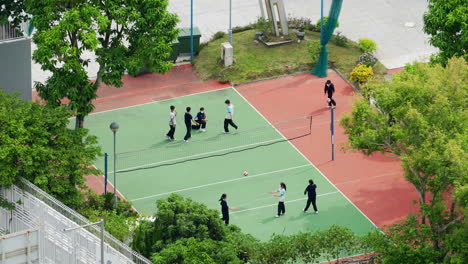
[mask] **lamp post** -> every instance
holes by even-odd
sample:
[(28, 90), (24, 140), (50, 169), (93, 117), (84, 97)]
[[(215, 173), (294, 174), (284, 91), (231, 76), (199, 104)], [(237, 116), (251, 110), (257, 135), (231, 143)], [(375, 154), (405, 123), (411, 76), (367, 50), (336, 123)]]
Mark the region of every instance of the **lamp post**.
[(94, 225), (100, 225), (100, 229), (101, 251), (101, 264), (103, 264), (105, 263), (104, 252), (104, 221), (102, 218), (101, 221), (84, 225), (72, 228), (63, 229), (63, 232), (67, 232), (82, 228), (83, 228)]
[(191, 13), (190, 32), (190, 60), (191, 64), (193, 64), (194, 54), (194, 44), (193, 27), (193, 0), (191, 0), (190, 13)]
[(231, 45), (232, 47), (232, 0), (229, 0), (229, 32), (228, 30), (229, 38), (229, 42)]
[(116, 122), (112, 122), (110, 125), (110, 128), (113, 133), (114, 153), (114, 162), (113, 166), (114, 184), (114, 207), (118, 206), (117, 205), (117, 193), (116, 174), (116, 133), (119, 128), (119, 126)]

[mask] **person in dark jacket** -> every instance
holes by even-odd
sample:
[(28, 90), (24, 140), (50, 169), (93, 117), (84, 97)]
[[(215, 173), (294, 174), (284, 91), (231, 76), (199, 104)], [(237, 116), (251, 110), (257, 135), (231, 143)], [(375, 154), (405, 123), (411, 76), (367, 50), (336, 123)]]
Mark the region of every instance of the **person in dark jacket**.
[(192, 125), (192, 129), (197, 129), (201, 132), (205, 132), (207, 130), (205, 130), (208, 119), (206, 117), (206, 113), (203, 106), (200, 108), (200, 112), (198, 112), (194, 119), (198, 124), (194, 125)]
[(316, 204), (316, 190), (317, 186), (316, 185), (312, 179), (310, 179), (309, 182), (309, 184), (306, 188), (304, 192), (304, 195), (308, 194), (308, 198), (306, 206), (304, 210), (303, 209), (304, 213), (308, 210), (311, 203), (312, 203), (314, 210), (315, 214), (318, 214), (318, 210)]
[(227, 226), (229, 223), (229, 210), (233, 210), (234, 208), (229, 208), (226, 201), (227, 195), (226, 193), (223, 193), (220, 199), (219, 199), (221, 207), (222, 217), (222, 219), (225, 223)]
[(334, 108), (336, 107), (336, 103), (334, 99), (333, 100), (333, 95), (335, 91), (334, 84), (329, 80), (327, 80), (327, 81), (324, 88), (324, 94), (327, 95), (328, 98), (327, 99), (328, 104), (327, 108), (331, 108), (330, 107)]
[(184, 139), (185, 142), (188, 142), (188, 139), (191, 138), (191, 131), (192, 127), (191, 126), (192, 122), (195, 124), (197, 124), (197, 122), (193, 120), (193, 118), (191, 114), (190, 115), (191, 107), (187, 107), (186, 110), (186, 112), (184, 116), (184, 120), (186, 127), (187, 131), (185, 136)]

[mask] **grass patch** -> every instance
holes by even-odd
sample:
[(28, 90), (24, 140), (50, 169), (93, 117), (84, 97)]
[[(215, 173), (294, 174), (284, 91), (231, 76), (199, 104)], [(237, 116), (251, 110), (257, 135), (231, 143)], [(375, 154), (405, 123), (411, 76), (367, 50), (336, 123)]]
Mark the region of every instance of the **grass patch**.
[[(289, 74), (297, 72), (308, 71), (312, 69), (314, 65), (307, 50), (306, 41), (319, 39), (320, 32), (306, 32), (305, 40), (299, 43), (295, 42), (280, 46), (267, 48), (263, 43), (255, 43), (253, 40), (256, 30), (248, 30), (239, 33), (233, 34), (234, 54), (234, 64), (228, 68), (223, 67), (220, 60), (220, 44), (227, 41), (227, 37), (221, 38), (206, 44), (195, 59), (194, 64), (194, 68), (197, 75), (203, 80), (228, 80), (236, 84), (240, 83)], [(337, 69), (349, 79), (349, 74), (356, 64), (356, 60), (362, 53), (359, 49), (357, 43), (349, 41), (348, 47), (342, 47), (335, 45), (332, 40), (327, 46), (329, 51), (329, 65)], [(387, 73), (385, 68), (382, 64), (378, 63), (374, 68), (376, 78), (382, 78)], [(296, 39), (295, 33), (291, 33), (291, 38)]]

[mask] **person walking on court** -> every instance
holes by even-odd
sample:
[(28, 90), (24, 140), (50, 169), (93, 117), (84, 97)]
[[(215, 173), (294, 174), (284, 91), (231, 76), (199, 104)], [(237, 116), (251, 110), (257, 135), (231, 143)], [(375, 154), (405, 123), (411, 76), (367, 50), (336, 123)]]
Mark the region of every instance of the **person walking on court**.
[(277, 190), (269, 193), (279, 193), (274, 195), (275, 197), (279, 197), (278, 207), (278, 211), (276, 216), (277, 218), (285, 214), (285, 200), (286, 190), (286, 186), (284, 182), (282, 182), (281, 181), (279, 190)]
[(206, 132), (205, 127), (206, 129), (206, 123), (208, 120), (206, 117), (206, 112), (204, 111), (204, 107), (201, 107), (200, 109), (200, 113), (199, 111), (194, 119), (198, 124), (196, 125), (192, 125), (192, 129), (199, 129), (200, 132)]
[(187, 142), (188, 142), (188, 139), (191, 138), (192, 121), (194, 124), (198, 124), (195, 120), (194, 122), (192, 115), (190, 114), (191, 108), (192, 107), (186, 107), (186, 112), (184, 116), (184, 119), (187, 131), (185, 136), (184, 137), (184, 141)]
[(170, 108), (170, 118), (169, 123), (170, 129), (168, 133), (166, 135), (167, 138), (171, 140), (176, 140), (174, 137), (174, 135), (176, 127), (176, 118), (177, 112), (175, 106), (171, 105)]
[(228, 207), (226, 199), (227, 199), (227, 194), (225, 193), (223, 193), (220, 199), (219, 199), (221, 207), (222, 217), (222, 219), (225, 223), (227, 226), (229, 223), (229, 210), (233, 210), (235, 208)]
[(318, 210), (316, 204), (316, 190), (317, 186), (316, 185), (312, 179), (310, 179), (309, 182), (309, 184), (306, 188), (304, 192), (304, 195), (308, 194), (308, 198), (306, 206), (303, 211), (304, 211), (305, 214), (309, 208), (311, 203), (312, 203), (314, 210), (315, 214), (318, 214)]
[(333, 100), (333, 95), (335, 91), (334, 84), (329, 80), (327, 80), (324, 89), (324, 94), (327, 95), (328, 98), (327, 99), (328, 104), (327, 108), (331, 108), (330, 107), (334, 108), (336, 107), (336, 103), (334, 99)]
[(233, 121), (234, 111), (234, 105), (231, 104), (230, 100), (226, 100), (225, 103), (227, 106), (227, 111), (224, 122), (224, 133), (229, 133), (229, 129), (228, 126), (230, 125), (236, 129), (237, 131), (238, 127)]

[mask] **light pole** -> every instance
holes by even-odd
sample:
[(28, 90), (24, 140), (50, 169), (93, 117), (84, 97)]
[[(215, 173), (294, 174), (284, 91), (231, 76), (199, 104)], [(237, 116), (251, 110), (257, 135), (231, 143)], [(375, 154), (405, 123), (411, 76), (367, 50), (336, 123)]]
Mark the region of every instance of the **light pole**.
[(191, 18), (190, 35), (190, 60), (191, 64), (193, 64), (194, 54), (194, 44), (193, 27), (193, 0), (191, 0), (191, 8), (190, 6)]
[(101, 221), (80, 226), (72, 228), (63, 229), (63, 232), (67, 232), (82, 228), (83, 228), (94, 225), (100, 225), (101, 233), (100, 231), (101, 249), (101, 264), (103, 264), (105, 263), (104, 254), (104, 221), (102, 218)]
[(229, 0), (229, 32), (228, 30), (229, 38), (229, 42), (231, 45), (232, 47), (232, 0)]
[(116, 122), (112, 122), (110, 125), (110, 128), (113, 133), (114, 153), (114, 162), (113, 166), (114, 184), (114, 207), (118, 206), (117, 205), (117, 193), (116, 174), (116, 133), (119, 128), (119, 126)]

